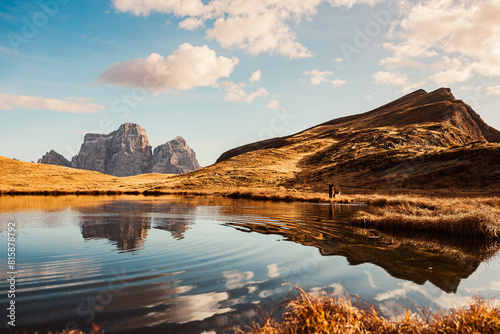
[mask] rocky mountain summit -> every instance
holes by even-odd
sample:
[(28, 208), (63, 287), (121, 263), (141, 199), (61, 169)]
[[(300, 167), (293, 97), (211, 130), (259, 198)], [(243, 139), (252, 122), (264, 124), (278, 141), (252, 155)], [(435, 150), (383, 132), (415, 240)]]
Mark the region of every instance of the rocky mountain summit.
[(197, 162), (195, 152), (188, 146), (186, 141), (181, 137), (179, 136), (174, 139), (166, 143), (155, 148), (152, 160), (151, 172), (155, 173), (174, 174), (181, 174), (202, 168)]
[(71, 167), (71, 162), (61, 155), (52, 149), (51, 151), (46, 153), (42, 158), (38, 159), (37, 163), (47, 164), (64, 166), (67, 167)]
[(124, 123), (117, 130), (107, 134), (99, 134), (87, 133), (79, 153), (73, 157), (71, 162), (53, 150), (47, 153), (38, 163), (59, 165), (69, 167), (100, 172), (106, 174), (117, 176), (129, 176), (150, 173), (180, 174), (190, 172), (201, 168), (197, 161), (195, 153), (181, 136), (155, 148), (154, 155), (145, 130), (139, 125), (131, 123)]
[(84, 138), (84, 142), (81, 147), (79, 154), (72, 158), (72, 167), (75, 168), (95, 171), (116, 176), (129, 176), (143, 174), (149, 172), (152, 155), (152, 149), (148, 138), (144, 129), (137, 124), (125, 123), (119, 127), (119, 129), (108, 134), (97, 134), (87, 133)]

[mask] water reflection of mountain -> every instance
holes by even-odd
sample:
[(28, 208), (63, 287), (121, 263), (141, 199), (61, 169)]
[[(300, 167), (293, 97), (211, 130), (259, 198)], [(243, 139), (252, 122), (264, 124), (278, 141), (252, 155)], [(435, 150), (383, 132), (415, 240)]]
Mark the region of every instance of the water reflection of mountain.
[[(243, 231), (282, 235), (287, 240), (309, 246), (317, 247), (322, 255), (328, 256), (337, 255), (344, 256), (350, 264), (355, 265), (366, 263), (372, 263), (384, 269), (393, 277), (412, 281), (418, 284), (424, 284), (427, 280), (446, 292), (456, 292), (461, 280), (467, 278), (477, 269), (481, 262), (488, 260), (497, 252), (500, 247), (497, 243), (488, 243), (483, 241), (475, 242), (468, 240), (453, 240), (437, 236), (393, 234), (367, 229), (357, 228), (349, 225), (347, 217), (352, 213), (353, 208), (341, 207), (317, 206), (313, 209), (301, 210), (294, 209), (291, 205), (283, 211), (274, 209), (274, 213), (268, 211), (269, 220), (263, 221), (262, 217), (256, 219), (236, 222), (229, 224)], [(247, 210), (243, 209), (238, 212), (243, 215)], [(285, 216), (275, 212), (286, 212)]]
[(79, 210), (82, 214), (80, 222), (81, 233), (84, 239), (108, 239), (119, 249), (125, 252), (133, 251), (137, 251), (143, 248), (145, 240), (148, 236), (148, 230), (153, 228), (170, 232), (173, 238), (178, 240), (184, 238), (184, 233), (189, 230), (196, 207), (188, 204), (175, 202), (134, 202), (120, 202), (108, 203), (96, 208), (80, 208)]
[(154, 228), (170, 232), (173, 238), (177, 240), (183, 240), (185, 232), (189, 230), (192, 223), (190, 219), (185, 217), (181, 218), (168, 218), (159, 216), (157, 217), (152, 217), (153, 223)]
[(116, 217), (107, 217), (105, 220), (97, 219), (84, 220), (80, 222), (81, 232), (84, 239), (108, 239), (119, 249), (125, 252), (137, 250), (142, 248), (148, 235), (148, 231), (150, 228), (149, 219), (143, 217), (131, 216), (118, 216)]
[(102, 207), (80, 208), (82, 215), (80, 224), (83, 237), (87, 239), (96, 238), (110, 239), (122, 251), (136, 251), (142, 248), (150, 228), (168, 231), (174, 239), (182, 239), (192, 224), (196, 211), (211, 208), (211, 213), (217, 215), (217, 219), (227, 221), (229, 225), (246, 232), (281, 235), (287, 240), (301, 244), (318, 248), (322, 255), (329, 256), (335, 255), (345, 257), (350, 264), (372, 263), (382, 268), (394, 277), (422, 284), (429, 281), (446, 292), (456, 292), (461, 280), (470, 276), (482, 262), (491, 258), (500, 248), (498, 244), (457, 240), (421, 235), (398, 235), (349, 226), (349, 216), (358, 208), (351, 206), (308, 205), (296, 203), (256, 202), (244, 200), (227, 200), (218, 198), (138, 201), (105, 203)]

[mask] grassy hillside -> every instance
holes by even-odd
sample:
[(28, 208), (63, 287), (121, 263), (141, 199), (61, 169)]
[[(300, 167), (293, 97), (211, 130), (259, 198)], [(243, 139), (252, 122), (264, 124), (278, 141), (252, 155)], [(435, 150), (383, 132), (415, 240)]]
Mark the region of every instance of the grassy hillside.
[(223, 154), (216, 164), (197, 171), (181, 175), (149, 174), (124, 178), (119, 178), (93, 172), (55, 166), (20, 162), (0, 157), (0, 192), (7, 193), (32, 192), (51, 192), (168, 193), (249, 194), (274, 197), (307, 197), (311, 193), (320, 193), (319, 199), (323, 199), (331, 183), (344, 194), (381, 193), (395, 193), (436, 194), (450, 192), (457, 194), (494, 193), (500, 189), (500, 132), (490, 127), (467, 105), (454, 97), (448, 89), (443, 88), (429, 93), (419, 90), (372, 111), (330, 121), (291, 136), (272, 139), (234, 149)]
[(261, 168), (277, 164), (290, 156), (295, 157), (295, 172), (288, 175), (285, 181), (278, 184), (288, 188), (317, 191), (325, 188), (326, 184), (334, 183), (345, 192), (351, 189), (397, 190), (401, 191), (405, 189), (422, 190), (447, 188), (472, 189), (500, 189), (500, 132), (490, 127), (467, 105), (454, 97), (448, 89), (439, 89), (430, 93), (419, 90), (386, 105), (369, 112), (333, 120), (291, 136), (269, 140), (236, 148), (221, 155), (219, 161), (225, 166), (244, 160), (249, 164), (255, 163)]
[(91, 171), (82, 170), (52, 165), (23, 162), (3, 157), (0, 156), (0, 193), (39, 193), (43, 192), (50, 193), (74, 193), (78, 192), (82, 193), (99, 192), (141, 192), (153, 186), (152, 184), (168, 179), (171, 175), (157, 174), (147, 174), (130, 177), (120, 178)]

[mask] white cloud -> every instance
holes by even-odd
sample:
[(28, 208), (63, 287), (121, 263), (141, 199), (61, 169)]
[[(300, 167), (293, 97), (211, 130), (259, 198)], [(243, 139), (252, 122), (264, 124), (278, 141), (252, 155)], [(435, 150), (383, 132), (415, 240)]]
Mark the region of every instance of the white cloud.
[(152, 12), (169, 13), (179, 16), (195, 16), (202, 15), (207, 11), (201, 0), (112, 0), (113, 3), (116, 9), (123, 12), (131, 12), (139, 16), (144, 16), (148, 15)]
[(344, 80), (336, 79), (327, 79), (327, 77), (333, 75), (333, 72), (329, 71), (323, 71), (313, 70), (311, 71), (304, 71), (304, 74), (312, 76), (311, 77), (310, 82), (314, 85), (320, 85), (324, 83), (332, 84), (336, 87), (340, 87), (348, 83)]
[(180, 28), (192, 30), (202, 26), (206, 21), (213, 22), (213, 26), (206, 30), (207, 37), (216, 40), (222, 47), (230, 49), (234, 48), (244, 50), (253, 55), (264, 53), (276, 54), (291, 58), (303, 58), (312, 57), (313, 53), (298, 41), (294, 29), (303, 18), (308, 19), (317, 12), (318, 7), (322, 4), (339, 7), (350, 7), (357, 3), (374, 4), (380, 0), (290, 0), (286, 1), (270, 0), (245, 1), (239, 0), (212, 0), (205, 4), (200, 0), (112, 0), (116, 10), (123, 12), (131, 12), (137, 15), (148, 15), (153, 12), (168, 14), (186, 18), (179, 24)]
[(234, 68), (239, 62), (238, 58), (234, 57), (230, 59), (222, 56), (217, 57), (216, 53), (205, 45), (200, 47), (194, 47), (188, 43), (184, 43), (179, 48), (166, 58), (158, 54), (154, 53), (145, 59), (141, 58), (121, 63), (117, 63), (107, 68), (98, 78), (98, 83), (105, 84), (114, 84), (120, 86), (131, 88), (139, 86), (157, 92), (168, 91), (173, 89), (178, 90), (188, 90), (202, 86), (217, 86), (217, 80), (220, 78), (227, 78), (232, 72)]
[(275, 110), (279, 110), (282, 108), (279, 105), (279, 101), (275, 100), (271, 100), (267, 105), (267, 108)]
[(428, 77), (428, 79), (434, 82), (439, 86), (448, 86), (457, 82), (463, 82), (469, 79), (473, 76), (473, 72), (471, 67), (452, 67), (445, 70), (440, 71)]
[(215, 39), (223, 48), (230, 49), (234, 48), (246, 50), (250, 54), (255, 56), (261, 53), (266, 53), (277, 54), (291, 58), (291, 59), (312, 57), (314, 55), (304, 46), (296, 41), (296, 36), (285, 20), (291, 13), (279, 9), (271, 8), (256, 8), (248, 12), (244, 11), (227, 17), (220, 17), (215, 21), (212, 29), (207, 30), (207, 37), (211, 39)]
[(487, 88), (487, 90), (488, 94), (495, 95), (499, 95), (500, 97), (500, 85), (495, 85), (497, 86), (491, 86)]
[(285, 108), (280, 106), (279, 101), (275, 100), (271, 100), (267, 105), (267, 108), (270, 109), (275, 110), (279, 110), (285, 113), (291, 112)]
[(338, 63), (342, 63), (343, 62), (343, 58), (335, 58), (334, 61)]
[(281, 276), (281, 275), (283, 272), (283, 270), (280, 270), (279, 263), (277, 263), (273, 264), (267, 265), (268, 273), (268, 277), (271, 278), (275, 278)]
[(464, 85), (466, 86), (462, 86), (458, 89), (461, 91), (474, 91), (478, 94), (496, 95), (500, 95), (500, 85), (495, 85), (489, 86), (483, 85), (485, 86), (480, 86)]
[(256, 70), (258, 71), (253, 72), (249, 80), (252, 83), (256, 82), (261, 81), (261, 70)]
[[(491, 289), (495, 290), (495, 285), (498, 286), (497, 282), (491, 282), (491, 287), (486, 287), (474, 289), (467, 289), (466, 295), (445, 293), (447, 292), (438, 290), (434, 291), (425, 286), (419, 285), (409, 281), (406, 281), (402, 283), (398, 283), (396, 288), (378, 294), (373, 298), (380, 303), (378, 305), (384, 313), (389, 316), (394, 316), (397, 309), (393, 307), (397, 305), (401, 308), (402, 300), (409, 298), (409, 294), (419, 293), (425, 299), (427, 304), (431, 306), (433, 302), (438, 308), (443, 310), (460, 308), (469, 305), (471, 301), (471, 296), (480, 294), (485, 295), (484, 291)], [(493, 300), (490, 304), (494, 307), (500, 305), (499, 300)]]
[(374, 80), (374, 84), (383, 85), (389, 85), (402, 86), (401, 93), (407, 93), (420, 87), (424, 84), (425, 81), (421, 81), (416, 83), (411, 83), (405, 74), (398, 72), (393, 72), (379, 71), (372, 76)]
[(481, 86), (476, 86), (468, 85), (464, 85), (466, 86), (462, 86), (458, 89), (461, 91), (467, 91), (481, 89)]
[(179, 23), (179, 28), (182, 28), (188, 30), (194, 30), (200, 27), (204, 26), (204, 21), (200, 19), (189, 17)]
[(246, 83), (237, 83), (230, 81), (226, 81), (221, 83), (221, 87), (227, 92), (226, 96), (224, 100), (231, 102), (243, 102), (250, 103), (254, 101), (257, 97), (270, 95), (269, 93), (265, 88), (260, 88), (256, 91), (249, 93), (245, 92), (244, 88), (246, 87)]
[(345, 7), (349, 8), (355, 5), (360, 3), (362, 4), (366, 4), (373, 5), (381, 1), (379, 0), (328, 0), (328, 3), (332, 6), (341, 7)]
[(500, 41), (497, 37), (500, 33), (500, 1), (496, 0), (464, 1), (440, 0), (438, 1), (420, 1), (403, 13), (403, 17), (391, 35), (393, 41), (383, 44), (384, 48), (392, 52), (392, 55), (382, 60), (381, 64), (389, 71), (398, 68), (419, 69), (411, 76), (417, 76), (421, 73), (427, 77), (423, 82), (431, 82), (441, 86), (445, 86), (467, 81), (476, 75), (483, 76), (500, 76)]
[(231, 289), (235, 289), (244, 287), (247, 284), (252, 282), (250, 280), (254, 277), (254, 273), (251, 271), (241, 272), (237, 270), (231, 270), (229, 271), (223, 271), (222, 274), (223, 276), (226, 280), (226, 288)]
[(51, 110), (59, 112), (82, 113), (93, 113), (105, 110), (104, 106), (94, 103), (90, 103), (90, 99), (79, 97), (73, 97), (66, 100), (62, 100), (38, 97), (34, 96), (19, 95), (0, 93), (0, 109), (9, 110), (20, 108), (42, 110)]
[(380, 71), (373, 75), (373, 77), (375, 80), (374, 84), (396, 85), (406, 85), (408, 84), (408, 80), (405, 74), (404, 74), (397, 72), (390, 72)]
[[(253, 102), (256, 98), (269, 95), (269, 92), (264, 88), (260, 88), (254, 92), (248, 93), (244, 90), (246, 84), (242, 82), (241, 83), (237, 83), (230, 81), (222, 82), (220, 86), (227, 92), (226, 96), (224, 100), (226, 101), (239, 103), (240, 102), (244, 102), (249, 103)], [(248, 81), (253, 84), (261, 80), (261, 70), (257, 70), (251, 74), (251, 76)]]

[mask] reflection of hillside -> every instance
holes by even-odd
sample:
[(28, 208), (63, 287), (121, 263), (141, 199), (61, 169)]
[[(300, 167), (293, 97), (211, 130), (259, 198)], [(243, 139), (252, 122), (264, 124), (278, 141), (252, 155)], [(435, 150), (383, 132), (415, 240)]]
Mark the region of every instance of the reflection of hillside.
[[(132, 201), (124, 202), (106, 203), (97, 208), (78, 208), (84, 214), (80, 222), (81, 232), (84, 239), (108, 239), (121, 250), (126, 252), (139, 250), (143, 247), (150, 228), (154, 228), (162, 230), (169, 231), (175, 239), (184, 239), (184, 234), (192, 223), (191, 215), (195, 213), (196, 207), (191, 205), (178, 202), (148, 201)], [(97, 215), (91, 213), (98, 213)]]
[(336, 208), (330, 209), (324, 206), (317, 206), (316, 214), (307, 211), (293, 210), (288, 210), (285, 219), (276, 213), (269, 213), (270, 220), (254, 219), (230, 223), (242, 231), (281, 235), (290, 241), (305, 245), (317, 247), (323, 255), (338, 255), (346, 257), (350, 264), (372, 263), (383, 268), (393, 277), (412, 281), (418, 284), (424, 284), (427, 280), (447, 292), (456, 292), (461, 280), (470, 276), (478, 267), (480, 263), (489, 259), (498, 251), (500, 245), (482, 242), (475, 244), (470, 241), (442, 239), (427, 236), (393, 235), (381, 233), (373, 230), (355, 228), (349, 225), (344, 212), (335, 212)]
[[(32, 210), (55, 211), (61, 210), (70, 207), (94, 207), (102, 205), (105, 202), (115, 201), (118, 197), (116, 196), (103, 196), (99, 197), (95, 196), (78, 196), (74, 195), (60, 196), (31, 196), (2, 196), (0, 200), (0, 212), (7, 212), (17, 210)], [(123, 196), (119, 198), (126, 198), (131, 196)]]
[[(342, 255), (346, 257), (350, 264), (355, 265), (367, 262), (372, 263), (385, 269), (391, 276), (411, 281), (423, 285), (427, 280), (446, 292), (456, 292), (461, 281), (474, 273), (481, 263), (491, 258), (499, 250), (499, 245), (469, 244), (470, 240), (448, 240), (427, 236), (397, 236), (369, 231), (360, 231), (359, 241), (348, 244), (341, 244), (337, 247), (322, 244), (320, 250), (323, 255)], [(367, 234), (363, 239), (362, 234)]]

